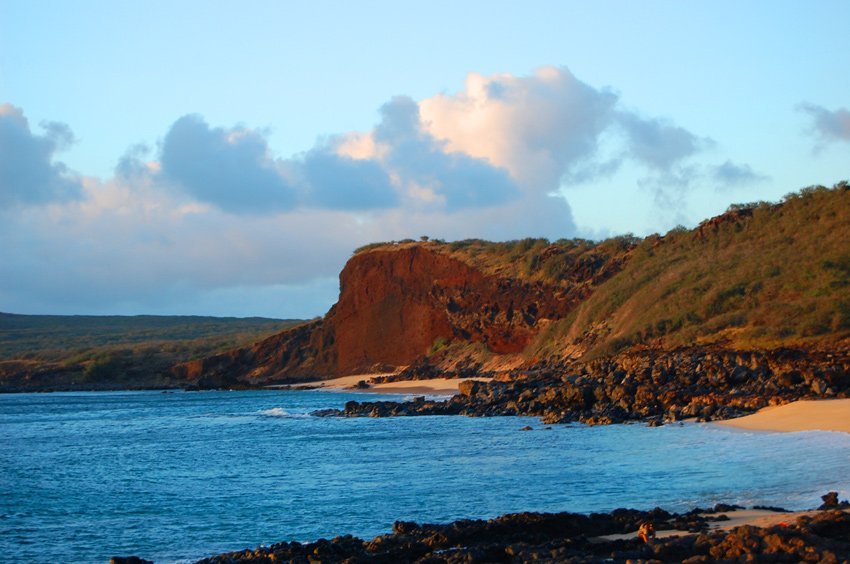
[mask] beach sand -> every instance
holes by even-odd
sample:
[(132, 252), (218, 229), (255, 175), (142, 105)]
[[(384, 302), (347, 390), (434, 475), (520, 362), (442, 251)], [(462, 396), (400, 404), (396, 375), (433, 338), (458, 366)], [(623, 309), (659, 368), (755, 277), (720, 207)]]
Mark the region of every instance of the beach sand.
[[(747, 525), (765, 528), (777, 525), (791, 525), (795, 523), (797, 518), (801, 516), (811, 516), (819, 512), (815, 510), (791, 512), (781, 512), (769, 510), (753, 509), (740, 509), (735, 511), (705, 514), (706, 517), (716, 517), (720, 515), (726, 515), (728, 520), (712, 522), (708, 525), (710, 531), (730, 531), (736, 527)], [(695, 534), (682, 530), (661, 530), (656, 532), (656, 538), (662, 538)], [(607, 535), (596, 538), (600, 540), (611, 540), (628, 539), (636, 537), (636, 531), (631, 533)]]
[[(340, 390), (373, 393), (394, 393), (432, 395), (457, 395), (460, 382), (467, 380), (489, 381), (491, 378), (469, 378), (413, 380), (375, 384), (371, 383), (371, 378), (378, 376), (386, 376), (386, 374), (362, 374), (336, 378), (322, 381), (316, 381), (293, 385), (292, 388), (315, 388), (331, 390)], [(352, 387), (362, 380), (370, 383), (370, 387), (361, 389)]]
[(795, 431), (809, 431), (813, 430), (850, 432), (850, 399), (835, 399), (833, 400), (802, 400), (779, 406), (774, 406), (763, 409), (754, 414), (739, 418), (716, 422), (716, 424), (749, 430), (780, 431), (790, 432)]

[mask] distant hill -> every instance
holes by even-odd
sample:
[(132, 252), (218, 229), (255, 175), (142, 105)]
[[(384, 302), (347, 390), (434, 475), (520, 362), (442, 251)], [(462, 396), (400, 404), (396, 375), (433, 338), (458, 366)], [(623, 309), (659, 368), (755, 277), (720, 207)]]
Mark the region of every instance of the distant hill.
[(0, 391), (27, 389), (149, 387), (172, 385), (168, 375), (172, 365), (248, 344), (302, 323), (298, 320), (282, 320), (262, 318), (226, 318), (187, 316), (78, 316), (24, 315), (0, 313)]
[(727, 212), (690, 229), (680, 228), (641, 239), (628, 235), (602, 241), (529, 239), (500, 243), (472, 240), (447, 243), (436, 239), (372, 244), (358, 249), (342, 271), (340, 300), (323, 319), (252, 345), (182, 365), (175, 370), (179, 378), (211, 386), (260, 384), (416, 365), (446, 370), (497, 370), (588, 361), (642, 348), (665, 350), (696, 346), (743, 350), (791, 348), (827, 350), (847, 348), (850, 336), (850, 189), (845, 181), (831, 188), (816, 185), (788, 195), (779, 203), (758, 202), (732, 205)]

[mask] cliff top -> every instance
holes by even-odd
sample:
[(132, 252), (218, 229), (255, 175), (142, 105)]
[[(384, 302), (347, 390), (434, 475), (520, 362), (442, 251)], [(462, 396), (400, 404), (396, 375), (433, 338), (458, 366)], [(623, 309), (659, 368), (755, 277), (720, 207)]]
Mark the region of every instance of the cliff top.
[(641, 239), (630, 235), (625, 235), (596, 242), (585, 239), (562, 239), (552, 242), (544, 238), (530, 238), (500, 242), (494, 242), (478, 239), (469, 239), (451, 242), (423, 237), (419, 242), (411, 239), (398, 241), (374, 243), (359, 248), (354, 252), (355, 256), (375, 252), (391, 252), (414, 248), (420, 248), (445, 255), (464, 262), (487, 275), (533, 282), (537, 281), (558, 286), (569, 286), (577, 273), (595, 271), (607, 263), (622, 264)]
[(545, 283), (561, 287), (586, 287), (590, 294), (571, 314), (548, 327), (528, 350), (528, 357), (549, 357), (578, 347), (581, 355), (606, 356), (633, 346), (661, 346), (666, 348), (698, 344), (737, 348), (832, 345), (850, 336), (850, 185), (845, 181), (832, 187), (814, 186), (789, 194), (779, 203), (759, 202), (731, 205), (725, 213), (704, 221), (694, 229), (677, 227), (662, 235), (654, 234), (641, 239), (628, 234), (602, 241), (527, 239), (503, 242), (491, 242), (475, 239), (452, 242), (423, 239), (371, 244), (356, 250), (355, 254), (419, 247), (456, 258), (483, 272), (503, 278)]

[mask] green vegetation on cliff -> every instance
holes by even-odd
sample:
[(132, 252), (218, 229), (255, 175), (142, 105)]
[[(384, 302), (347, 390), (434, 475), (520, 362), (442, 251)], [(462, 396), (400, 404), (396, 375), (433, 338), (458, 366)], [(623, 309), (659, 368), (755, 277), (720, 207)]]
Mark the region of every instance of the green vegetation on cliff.
[(725, 214), (706, 221), (693, 230), (675, 229), (663, 236), (649, 236), (636, 246), (623, 270), (599, 287), (570, 317), (554, 324), (536, 343), (537, 354), (556, 354), (567, 343), (584, 343), (590, 356), (608, 356), (633, 345), (678, 346), (710, 344), (740, 349), (827, 344), (849, 337), (850, 327), (850, 190), (845, 182), (830, 189), (817, 185), (789, 195), (779, 204), (758, 203), (731, 206)]
[[(477, 239), (470, 239), (446, 243), (440, 239), (418, 242), (409, 239), (396, 242), (375, 243), (356, 249), (355, 254), (379, 250), (395, 250), (417, 246), (421, 246), (463, 261), (486, 274), (526, 281), (536, 281), (564, 287), (574, 284), (577, 272), (584, 278), (602, 279), (626, 259), (640, 239), (631, 235), (624, 235), (598, 242), (585, 239), (562, 239), (552, 242), (544, 238), (530, 238), (500, 242), (494, 242)], [(593, 276), (583, 276), (588, 272)]]
[(676, 228), (664, 235), (652, 235), (641, 239), (628, 234), (603, 241), (527, 239), (495, 243), (475, 239), (447, 243), (440, 240), (404, 241), (371, 245), (358, 249), (357, 253), (419, 246), (460, 259), (486, 274), (584, 291), (585, 298), (568, 315), (545, 326), (524, 354), (528, 360), (563, 357), (586, 359), (612, 355), (633, 346), (672, 347), (706, 345), (744, 349), (789, 346), (831, 346), (850, 337), (850, 187), (844, 181), (833, 187), (813, 186), (788, 195), (779, 203), (757, 202), (731, 205), (725, 214), (705, 221), (694, 229)]

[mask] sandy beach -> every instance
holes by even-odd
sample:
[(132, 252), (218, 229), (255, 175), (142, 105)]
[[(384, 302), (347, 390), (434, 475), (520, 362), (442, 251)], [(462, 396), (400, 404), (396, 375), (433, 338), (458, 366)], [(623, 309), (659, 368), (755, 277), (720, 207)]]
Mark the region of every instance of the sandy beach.
[[(712, 518), (725, 514), (729, 520), (710, 522), (709, 531), (729, 531), (740, 526), (747, 525), (764, 528), (779, 525), (793, 525), (800, 516), (814, 516), (819, 512), (815, 510), (786, 512), (758, 509), (741, 509), (733, 511), (707, 514), (704, 516)], [(661, 530), (655, 532), (658, 539), (694, 534), (687, 531), (679, 530)], [(637, 534), (631, 531), (630, 533), (606, 535), (597, 537), (598, 540), (608, 541), (634, 538)]]
[(850, 399), (836, 399), (832, 400), (802, 400), (779, 406), (774, 406), (763, 409), (754, 414), (744, 417), (717, 422), (717, 424), (748, 430), (777, 431), (791, 432), (796, 431), (809, 431), (813, 430), (846, 432), (850, 434)]
[[(448, 379), (442, 378), (423, 380), (413, 380), (373, 384), (370, 380), (377, 376), (386, 376), (386, 374), (361, 374), (293, 385), (292, 388), (315, 388), (331, 390), (341, 390), (372, 393), (394, 393), (436, 395), (457, 395), (460, 382), (467, 380), (489, 381), (491, 378), (462, 378)], [(370, 384), (370, 388), (353, 388), (361, 381), (365, 381)]]

